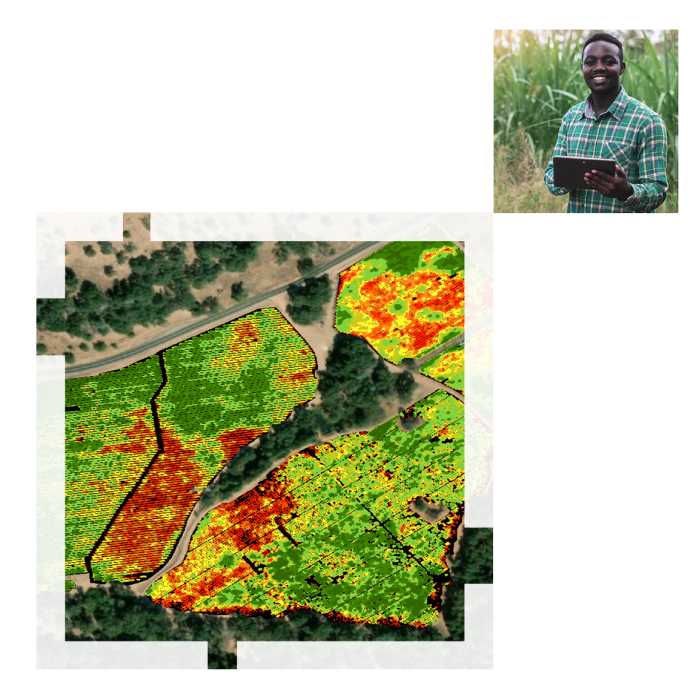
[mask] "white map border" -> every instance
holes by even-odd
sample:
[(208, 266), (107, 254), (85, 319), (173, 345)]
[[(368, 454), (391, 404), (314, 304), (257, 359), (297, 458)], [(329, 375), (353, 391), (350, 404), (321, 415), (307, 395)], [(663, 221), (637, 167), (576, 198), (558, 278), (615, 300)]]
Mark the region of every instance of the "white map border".
[[(207, 642), (65, 642), (64, 541), (65, 464), (64, 459), (65, 411), (65, 366), (63, 356), (37, 356), (37, 667), (77, 669), (207, 669)], [(466, 255), (493, 277), (492, 246), (492, 214), (179, 214), (152, 213), (151, 226), (153, 240), (423, 240), (415, 233), (430, 222), (441, 228), (450, 240), (464, 241)], [(237, 651), (239, 669), (344, 668), (420, 669), (484, 669), (493, 667), (493, 584), (465, 585), (465, 642), (238, 642)], [(88, 214), (60, 214), (37, 215), (37, 298), (64, 297), (64, 241), (122, 241), (122, 213)], [(470, 506), (466, 520), (470, 527), (493, 527), (491, 487), (485, 497)]]

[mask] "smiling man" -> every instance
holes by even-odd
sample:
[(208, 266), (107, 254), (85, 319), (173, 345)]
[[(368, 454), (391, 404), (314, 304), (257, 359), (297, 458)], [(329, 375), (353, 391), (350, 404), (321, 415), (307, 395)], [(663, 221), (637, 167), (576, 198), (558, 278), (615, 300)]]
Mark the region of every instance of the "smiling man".
[(553, 160), (548, 163), (544, 179), (549, 191), (556, 196), (569, 194), (568, 213), (652, 212), (664, 202), (668, 188), (666, 176), (667, 144), (666, 128), (660, 116), (643, 103), (627, 95), (619, 81), (625, 70), (622, 44), (616, 37), (605, 33), (595, 33), (584, 44), (582, 56), (582, 70), (584, 79), (591, 92), (586, 101), (571, 108), (563, 118), (553, 156), (566, 156), (615, 159), (615, 176), (592, 170), (583, 178), (593, 189), (571, 189), (553, 186)]

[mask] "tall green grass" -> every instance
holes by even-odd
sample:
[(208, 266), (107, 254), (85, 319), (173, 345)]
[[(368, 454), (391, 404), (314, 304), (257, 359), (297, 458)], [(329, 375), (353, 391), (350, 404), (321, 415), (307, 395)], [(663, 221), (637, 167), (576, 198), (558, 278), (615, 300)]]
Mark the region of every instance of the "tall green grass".
[[(562, 117), (570, 107), (584, 100), (589, 94), (580, 67), (583, 42), (593, 32), (552, 30), (535, 33), (527, 31), (496, 31), (494, 81), (494, 120), (495, 164), (522, 157), (523, 148), (529, 149), (535, 165), (542, 169), (546, 166), (555, 144)], [(629, 95), (643, 102), (660, 115), (666, 124), (669, 142), (667, 172), (669, 190), (666, 201), (659, 211), (678, 211), (678, 61), (676, 44), (668, 32), (663, 32), (663, 41), (656, 48), (644, 30), (636, 41), (626, 42), (625, 37), (613, 32), (623, 43), (626, 68), (621, 81)], [(494, 200), (499, 201), (498, 189)], [(501, 184), (505, 181), (501, 172)]]

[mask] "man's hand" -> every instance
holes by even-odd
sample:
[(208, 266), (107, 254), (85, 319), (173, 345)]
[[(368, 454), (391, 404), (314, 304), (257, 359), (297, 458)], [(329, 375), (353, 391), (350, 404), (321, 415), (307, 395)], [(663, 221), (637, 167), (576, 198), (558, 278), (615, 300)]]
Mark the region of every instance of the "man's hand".
[(604, 196), (614, 198), (623, 201), (633, 194), (633, 188), (628, 182), (626, 174), (619, 166), (615, 165), (615, 175), (611, 176), (605, 173), (594, 170), (584, 175), (584, 181)]

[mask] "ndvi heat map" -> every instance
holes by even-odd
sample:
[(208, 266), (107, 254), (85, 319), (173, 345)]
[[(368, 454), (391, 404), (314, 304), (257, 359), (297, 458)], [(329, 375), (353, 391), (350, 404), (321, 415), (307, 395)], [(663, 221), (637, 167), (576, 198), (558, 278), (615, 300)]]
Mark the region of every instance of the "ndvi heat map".
[[(250, 490), (206, 513), (195, 529), (183, 561), (152, 582), (146, 594), (163, 606), (197, 612), (279, 616), (296, 609), (311, 609), (337, 621), (425, 626), (435, 621), (441, 609), (442, 587), (450, 582), (447, 564), (465, 508), (465, 441), (471, 463), (466, 485), (467, 497), (476, 496), (488, 481), (491, 434), (478, 420), (465, 418), (462, 400), (437, 385), (435, 391), (388, 421), (372, 429), (339, 436), (293, 454)], [(286, 419), (294, 408), (315, 398), (317, 361), (307, 342), (276, 308), (262, 308), (121, 369), (66, 382), (66, 574), (89, 573), (91, 581), (134, 583), (151, 578), (168, 564), (202, 491), (242, 448)], [(464, 331), (464, 253), (453, 242), (391, 243), (341, 273), (337, 301), (336, 330), (362, 337), (383, 357), (393, 363), (428, 355)], [(423, 518), (413, 505), (418, 501), (443, 507), (447, 514), (437, 519)], [(440, 369), (439, 381), (455, 386), (448, 375), (463, 376), (459, 361)], [(482, 301), (489, 292), (479, 280), (469, 288)]]

